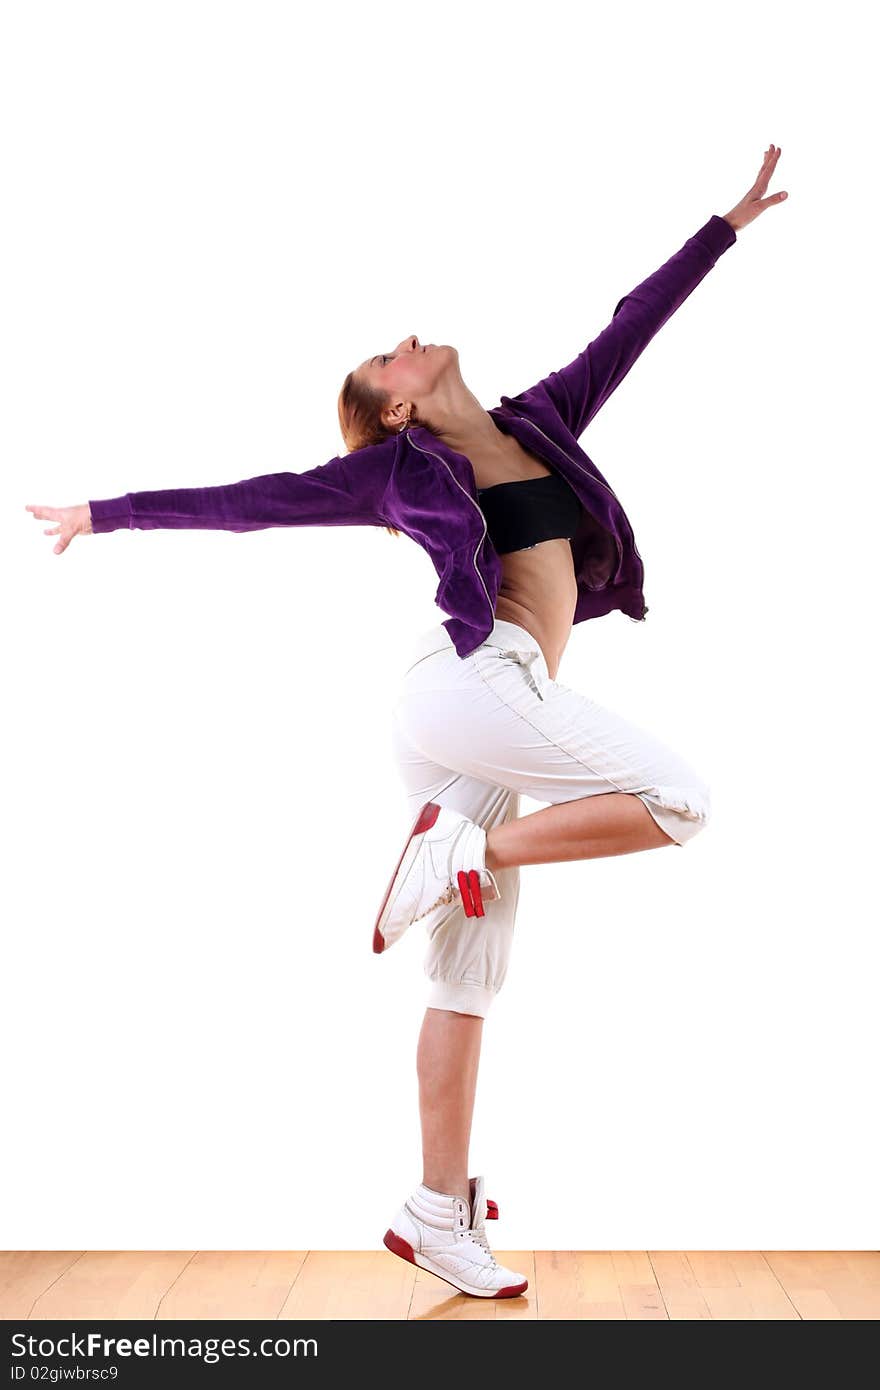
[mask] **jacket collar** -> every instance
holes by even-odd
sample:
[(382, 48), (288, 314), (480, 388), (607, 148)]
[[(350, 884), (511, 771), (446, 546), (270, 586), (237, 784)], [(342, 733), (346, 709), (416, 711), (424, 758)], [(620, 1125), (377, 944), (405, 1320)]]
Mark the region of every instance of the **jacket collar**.
[[(618, 498), (591, 461), (574, 440), (567, 436), (564, 425), (552, 411), (533, 409), (529, 414), (511, 407), (508, 397), (502, 396), (500, 405), (488, 411), (502, 432), (515, 438), (522, 446), (540, 457), (564, 476), (582, 502), (600, 524), (618, 534), (622, 509)], [(404, 438), (411, 437), (410, 442), (421, 451), (436, 455), (452, 469), (457, 479), (467, 490), (473, 501), (477, 504), (477, 485), (470, 458), (453, 450), (425, 427), (416, 425), (404, 432)], [(532, 419), (533, 414), (541, 418)]]

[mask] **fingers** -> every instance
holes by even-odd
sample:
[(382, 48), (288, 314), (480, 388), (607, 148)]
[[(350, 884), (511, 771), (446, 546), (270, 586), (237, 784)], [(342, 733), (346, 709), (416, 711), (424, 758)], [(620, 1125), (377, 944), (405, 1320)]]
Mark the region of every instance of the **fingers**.
[(754, 190), (758, 206), (758, 211), (763, 212), (768, 207), (777, 205), (786, 199), (788, 195), (787, 191), (781, 191), (765, 198), (761, 196), (766, 192), (769, 181), (776, 169), (782, 148), (771, 145), (765, 154), (764, 163)]
[(782, 149), (772, 144), (765, 153), (763, 162), (754, 186), (754, 191), (760, 196), (765, 192), (777, 164)]
[(766, 208), (777, 205), (787, 198), (787, 192), (782, 191), (757, 202), (757, 208), (759, 212), (763, 212)]
[(66, 549), (76, 532), (75, 530), (65, 531), (64, 516), (65, 509), (57, 508), (34, 504), (27, 504), (25, 509), (31, 512), (35, 519), (49, 520), (58, 524), (53, 527), (45, 528), (43, 534), (49, 536), (60, 536), (61, 540), (55, 545), (53, 553), (60, 554)]

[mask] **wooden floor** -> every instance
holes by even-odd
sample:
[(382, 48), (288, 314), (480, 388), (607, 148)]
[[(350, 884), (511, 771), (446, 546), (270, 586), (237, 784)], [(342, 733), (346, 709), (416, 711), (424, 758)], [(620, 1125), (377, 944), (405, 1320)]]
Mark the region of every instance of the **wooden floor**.
[(873, 1319), (880, 1317), (880, 1252), (749, 1252), (649, 1252), (495, 1251), (499, 1262), (527, 1275), (529, 1287), (525, 1295), (499, 1300), (470, 1297), (383, 1249), (379, 1251), (202, 1251), (40, 1251), (0, 1252), (0, 1317), (7, 1320), (156, 1319), (527, 1319)]

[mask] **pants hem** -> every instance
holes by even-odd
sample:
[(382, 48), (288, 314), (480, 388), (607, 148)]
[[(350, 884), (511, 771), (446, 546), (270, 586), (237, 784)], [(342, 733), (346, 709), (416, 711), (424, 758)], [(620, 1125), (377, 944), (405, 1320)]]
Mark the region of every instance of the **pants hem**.
[(674, 842), (679, 847), (683, 847), (705, 827), (706, 816), (695, 819), (684, 816), (681, 812), (660, 805), (645, 793), (633, 793), (641, 800), (657, 824)]
[(437, 979), (431, 982), (427, 1000), (427, 1007), (485, 1017), (497, 992), (492, 988), (469, 982)]

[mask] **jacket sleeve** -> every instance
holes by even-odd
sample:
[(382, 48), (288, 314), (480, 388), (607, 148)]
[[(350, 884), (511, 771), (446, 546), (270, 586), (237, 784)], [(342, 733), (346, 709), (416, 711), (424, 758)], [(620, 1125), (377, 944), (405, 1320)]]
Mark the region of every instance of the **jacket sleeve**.
[(241, 532), (284, 526), (387, 525), (381, 508), (395, 453), (396, 439), (390, 438), (299, 473), (283, 472), (262, 475), (226, 485), (132, 492), (113, 499), (89, 500), (93, 534), (122, 528), (153, 529), (218, 529)]
[(510, 402), (515, 405), (548, 398), (572, 434), (577, 438), (619, 385), (653, 337), (708, 273), (720, 256), (737, 240), (735, 231), (724, 218), (714, 215), (663, 265), (618, 302), (609, 325), (568, 365), (554, 372)]

